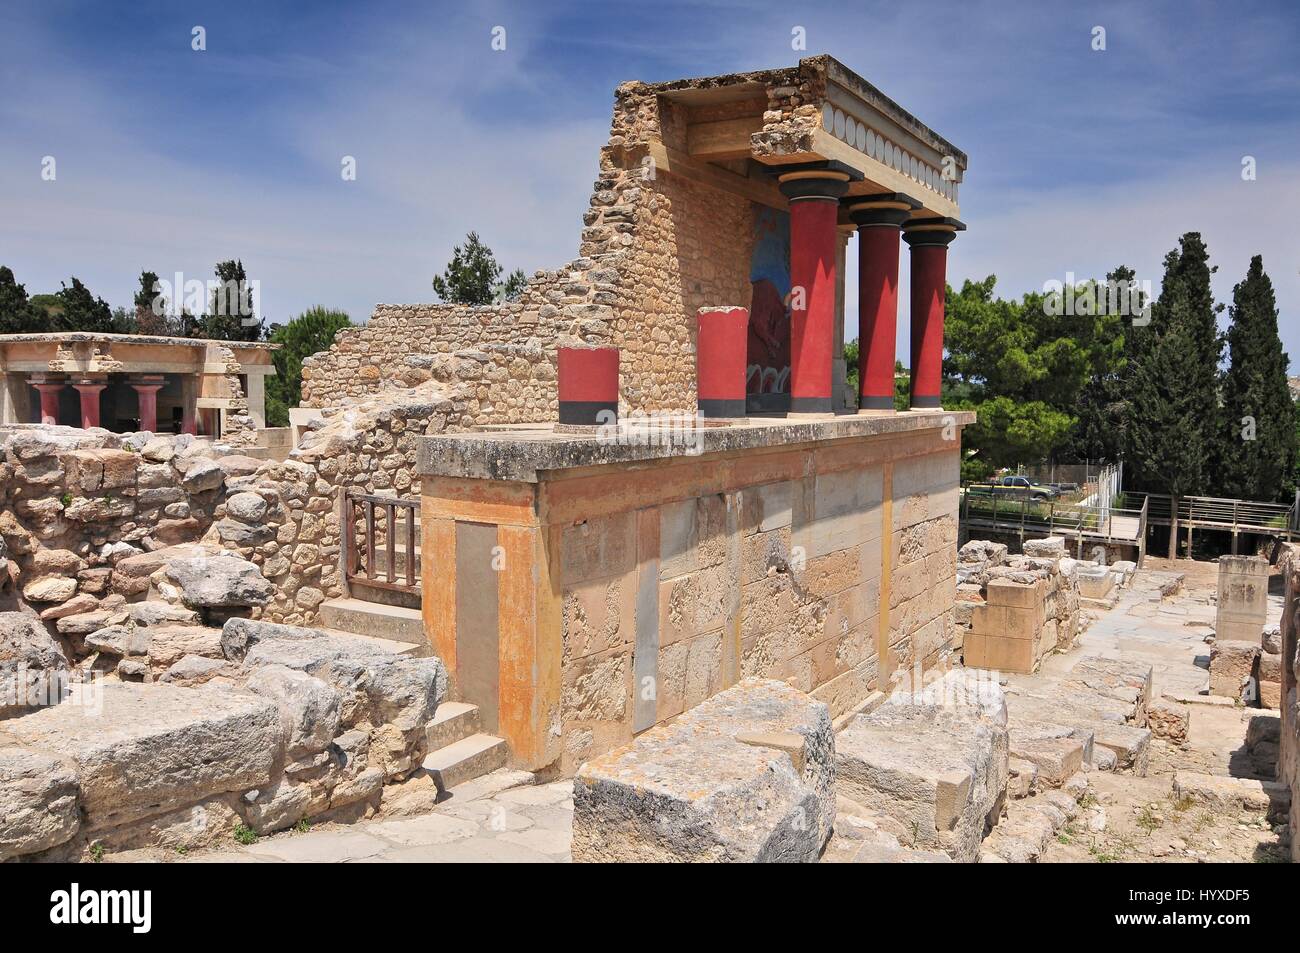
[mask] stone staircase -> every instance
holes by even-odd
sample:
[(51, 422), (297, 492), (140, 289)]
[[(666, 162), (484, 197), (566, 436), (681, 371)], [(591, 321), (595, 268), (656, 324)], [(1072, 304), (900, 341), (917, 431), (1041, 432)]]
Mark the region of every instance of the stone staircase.
[(427, 656), (432, 652), (424, 633), (421, 611), (417, 608), (389, 605), (352, 598), (328, 599), (319, 606), (319, 626), (355, 635), (377, 638), (411, 645), (410, 655)]
[[(502, 738), (482, 732), (478, 706), (462, 702), (443, 701), (426, 729), (429, 753), (422, 766), (433, 778), (441, 795), (457, 786), (492, 772), (505, 765), (509, 756), (508, 746)], [(414, 656), (427, 656), (433, 651), (424, 633), (422, 615), (419, 609), (379, 603), (353, 598), (338, 598), (325, 601), (319, 606), (319, 624), (325, 628), (357, 636), (380, 640)]]
[(457, 786), (503, 767), (508, 760), (509, 750), (504, 739), (480, 731), (479, 707), (464, 702), (446, 701), (440, 705), (426, 729), (429, 752), (422, 766), (433, 778), (441, 795)]

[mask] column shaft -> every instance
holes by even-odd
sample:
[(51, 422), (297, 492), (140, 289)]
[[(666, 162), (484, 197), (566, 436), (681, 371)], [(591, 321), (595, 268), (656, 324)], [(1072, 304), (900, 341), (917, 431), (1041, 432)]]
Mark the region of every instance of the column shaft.
[(953, 219), (912, 219), (903, 237), (911, 248), (911, 391), (910, 408), (915, 409), (933, 409), (941, 407), (941, 398), (947, 247), (963, 224)]
[(81, 412), (81, 428), (86, 429), (100, 426), (100, 396), (107, 384), (90, 380), (73, 384), (80, 396)]

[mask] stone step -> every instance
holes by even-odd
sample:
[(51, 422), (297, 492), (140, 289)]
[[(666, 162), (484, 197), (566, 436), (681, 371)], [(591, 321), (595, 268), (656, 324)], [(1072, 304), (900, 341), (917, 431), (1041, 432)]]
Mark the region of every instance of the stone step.
[(421, 611), (417, 609), (374, 603), (352, 598), (336, 598), (322, 602), (318, 610), (321, 622), (328, 627), (359, 635), (371, 636), (416, 645), (427, 645)]
[(478, 733), (431, 752), (424, 760), (423, 767), (433, 778), (438, 788), (442, 792), (488, 773), (504, 765), (508, 757), (508, 747), (503, 739), (482, 733)]
[(472, 704), (462, 702), (444, 701), (438, 706), (434, 716), (426, 726), (427, 749), (432, 752), (479, 733), (480, 727), (479, 708)]
[(363, 642), (373, 647), (376, 652), (381, 653), (407, 655), (414, 658), (427, 657), (432, 653), (427, 643), (423, 645), (383, 638), (325, 626), (315, 626), (319, 631), (346, 638), (350, 640)]

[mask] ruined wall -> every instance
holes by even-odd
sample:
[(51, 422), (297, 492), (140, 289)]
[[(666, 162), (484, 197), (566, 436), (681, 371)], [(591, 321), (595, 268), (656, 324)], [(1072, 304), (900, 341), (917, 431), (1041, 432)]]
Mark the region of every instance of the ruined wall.
[[(749, 306), (754, 208), (752, 200), (695, 180), (689, 170), (659, 168), (650, 149), (661, 144), (685, 153), (687, 108), (662, 96), (663, 91), (723, 84), (717, 78), (654, 86), (632, 81), (616, 90), (610, 138), (600, 154), (598, 175), (582, 222), (577, 259), (554, 271), (535, 273), (518, 301), (483, 307), (448, 305), (378, 305), (367, 326), (340, 331), (330, 349), (303, 363), (303, 407), (335, 406), (344, 398), (374, 394), (409, 361), (424, 361), (429, 355), (492, 351), (493, 346), (511, 344), (540, 350), (552, 370), (520, 384), (513, 365), (508, 376), (491, 379), (498, 389), (486, 422), (554, 420), (555, 411), (554, 368), (556, 346), (581, 342), (621, 348), (620, 398), (622, 411), (695, 413), (695, 313), (702, 306)], [(754, 98), (763, 106), (763, 133), (773, 150), (785, 146), (821, 123), (815, 100), (824, 92), (825, 74), (814, 68), (793, 68), (727, 78), (764, 84), (750, 99), (690, 109), (690, 119), (720, 120), (754, 111)]]
[(265, 606), (253, 609), (253, 617), (294, 625), (312, 625), (321, 602), (345, 594), (341, 566), (341, 494), (349, 489), (372, 495), (412, 496), (420, 493), (415, 470), (416, 441), (420, 436), (466, 428), (492, 411), (478, 402), (478, 389), (469, 378), (483, 363), (467, 357), (435, 361), (433, 366), (419, 371), (457, 379), (455, 384), (431, 379), (408, 389), (389, 388), (379, 396), (349, 402), (313, 423), (287, 460), (265, 464), (253, 475), (228, 487), (233, 495), (213, 530), (223, 547), (256, 563), (274, 587), (274, 596)]
[[(1300, 701), (1297, 697), (1297, 684), (1300, 679), (1300, 660), (1296, 657), (1300, 643), (1300, 546), (1287, 545), (1278, 563), (1284, 585), (1285, 599), (1282, 613), (1280, 646), (1281, 652), (1281, 722), (1278, 763), (1278, 780), (1286, 784), (1290, 790), (1291, 802), (1289, 821), (1291, 830), (1295, 831), (1300, 823)], [(1291, 861), (1300, 861), (1300, 838), (1292, 837), (1291, 848)]]
[(164, 547), (199, 540), (221, 514), (228, 482), (253, 472), (263, 462), (239, 454), (228, 444), (214, 444), (185, 435), (119, 434), (58, 426), (22, 425), (0, 432), (0, 609), (30, 608), (62, 633), (76, 638), (109, 623), (103, 620), (127, 601), (141, 598), (148, 587), (148, 576), (157, 566), (149, 554)]

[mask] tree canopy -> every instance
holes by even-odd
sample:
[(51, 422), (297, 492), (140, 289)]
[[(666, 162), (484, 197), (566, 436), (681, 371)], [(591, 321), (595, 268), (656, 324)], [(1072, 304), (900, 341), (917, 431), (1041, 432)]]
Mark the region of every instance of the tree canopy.
[(474, 305), (485, 305), (518, 298), (526, 283), (526, 278), (522, 270), (517, 269), (509, 274), (503, 282), (499, 280), (504, 269), (496, 260), (491, 249), (482, 242), (476, 232), (470, 231), (464, 245), (455, 246), (452, 258), (442, 274), (433, 278), (432, 287), (443, 303)]
[(327, 349), (333, 342), (338, 331), (351, 325), (349, 316), (343, 311), (314, 306), (283, 325), (273, 325), (268, 336), (269, 341), (282, 345), (272, 356), (277, 376), (268, 379), (266, 390), (268, 426), (287, 426), (289, 421), (288, 409), (300, 405), (302, 363), (305, 358)]

